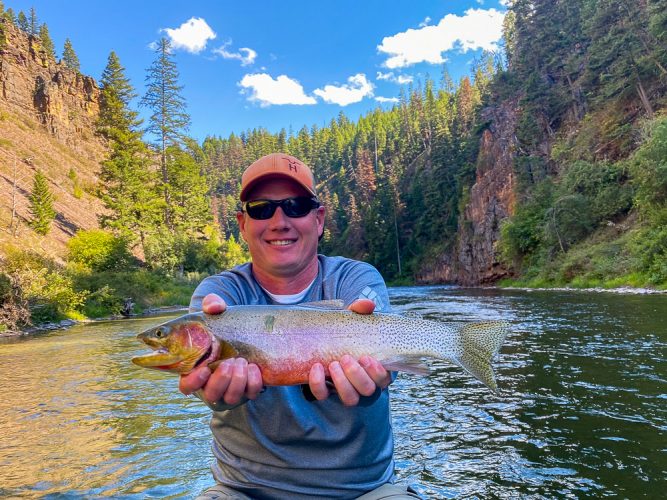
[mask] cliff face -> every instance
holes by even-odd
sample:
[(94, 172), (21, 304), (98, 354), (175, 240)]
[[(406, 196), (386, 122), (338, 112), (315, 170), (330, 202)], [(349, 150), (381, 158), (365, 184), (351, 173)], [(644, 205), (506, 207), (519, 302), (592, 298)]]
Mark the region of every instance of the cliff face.
[[(71, 70), (58, 63), (45, 53), (38, 40), (0, 19), (5, 36), (5, 42), (0, 48), (0, 243), (8, 241), (23, 247), (37, 245), (47, 253), (56, 256), (62, 255), (66, 241), (79, 229), (89, 229), (97, 226), (97, 216), (104, 208), (94, 195), (100, 161), (104, 158), (106, 146), (95, 134), (95, 122), (99, 113), (99, 90), (94, 79)], [(32, 188), (33, 176), (40, 169), (49, 180), (57, 215), (50, 234), (44, 238), (38, 237), (26, 226), (30, 218), (28, 196)]]
[(500, 262), (496, 246), (500, 233), (500, 225), (503, 220), (513, 214), (515, 202), (514, 195), (513, 157), (516, 145), (515, 130), (518, 116), (517, 103), (512, 101), (484, 110), (483, 118), (491, 124), (482, 134), (476, 168), (476, 180), (470, 191), (469, 200), (459, 218), (459, 230), (456, 243), (451, 253), (442, 255), (438, 260), (423, 270), (418, 279), (425, 283), (444, 282), (456, 283), (469, 286), (489, 284), (509, 274), (509, 270)]
[(0, 50), (0, 93), (5, 109), (29, 116), (45, 126), (51, 134), (67, 145), (76, 147), (89, 140), (94, 129), (94, 123), (99, 113), (99, 90), (94, 79), (71, 70), (47, 56), (35, 37), (30, 37), (18, 29), (5, 23), (5, 29), (7, 40), (4, 48)]

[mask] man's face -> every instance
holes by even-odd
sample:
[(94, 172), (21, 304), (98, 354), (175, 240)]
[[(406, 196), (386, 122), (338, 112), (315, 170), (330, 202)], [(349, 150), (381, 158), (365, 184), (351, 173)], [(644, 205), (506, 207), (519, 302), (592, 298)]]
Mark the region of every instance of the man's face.
[[(267, 275), (280, 278), (295, 277), (311, 266), (316, 265), (318, 239), (323, 230), (325, 211), (323, 207), (310, 211), (304, 218), (289, 218), (283, 212), (279, 206), (272, 217), (266, 220), (254, 220), (246, 213), (238, 213), (237, 218), (241, 233), (248, 245), (253, 263), (253, 268)], [(262, 199), (277, 200), (299, 196), (310, 196), (303, 188), (296, 183), (287, 179), (271, 179), (260, 183), (248, 194), (247, 201)]]

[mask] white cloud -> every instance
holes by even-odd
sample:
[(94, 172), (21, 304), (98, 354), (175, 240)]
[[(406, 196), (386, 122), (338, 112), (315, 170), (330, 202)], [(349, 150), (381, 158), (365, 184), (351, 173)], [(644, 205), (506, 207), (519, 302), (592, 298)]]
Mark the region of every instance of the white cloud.
[(347, 83), (339, 86), (331, 85), (327, 85), (322, 89), (316, 89), (313, 93), (321, 98), (326, 102), (344, 106), (361, 101), (366, 96), (373, 97), (373, 86), (367, 79), (365, 74), (359, 73), (348, 78)]
[(413, 82), (414, 78), (413, 76), (405, 75), (396, 75), (392, 72), (383, 73), (378, 71), (376, 77), (379, 80), (384, 80), (399, 84), (400, 85), (407, 84)]
[(303, 88), (299, 82), (290, 78), (285, 75), (281, 75), (274, 79), (266, 73), (246, 74), (238, 84), (243, 88), (242, 93), (249, 94), (248, 100), (259, 103), (260, 107), (266, 107), (272, 105), (284, 105), (288, 104), (303, 105), (316, 104), (316, 99), (305, 94)]
[(431, 21), (431, 18), (427, 16), (419, 25), (419, 27), (424, 27), (429, 25)]
[(168, 28), (161, 30), (167, 33), (171, 41), (173, 50), (183, 49), (191, 53), (199, 53), (205, 48), (208, 41), (216, 38), (216, 35), (208, 25), (204, 19), (193, 17), (178, 28), (174, 29)]
[(241, 48), (236, 52), (230, 52), (225, 49), (231, 44), (231, 40), (222, 46), (216, 49), (213, 49), (212, 52), (217, 54), (221, 56), (225, 59), (235, 59), (240, 61), (242, 66), (246, 66), (252, 64), (255, 60), (258, 54), (253, 49), (247, 48)]
[(393, 97), (389, 98), (380, 96), (376, 96), (375, 99), (377, 101), (381, 103), (395, 103), (399, 102), (399, 99), (397, 97)]
[(383, 39), (377, 50), (389, 56), (383, 65), (391, 69), (400, 68), (423, 62), (438, 64), (445, 62), (442, 52), (458, 48), (463, 52), (477, 49), (498, 50), (498, 43), (502, 36), (502, 22), (505, 14), (495, 9), (484, 10), (480, 9), (468, 9), (463, 16), (449, 14), (442, 18), (438, 24), (426, 26), (419, 29), (411, 29)]

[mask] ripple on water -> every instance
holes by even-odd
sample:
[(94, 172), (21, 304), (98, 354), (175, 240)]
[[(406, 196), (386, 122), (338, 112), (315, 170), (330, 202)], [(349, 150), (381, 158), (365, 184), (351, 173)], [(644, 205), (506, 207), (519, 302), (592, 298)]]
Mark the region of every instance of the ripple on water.
[[(517, 498), (648, 497), (663, 490), (666, 479), (667, 383), (667, 297), (633, 297), (560, 292), (481, 291), (451, 287), (409, 287), (389, 290), (395, 310), (440, 320), (462, 322), (504, 318), (512, 324), (511, 332), (495, 364), (501, 395), (494, 395), (458, 368), (441, 361), (432, 362), (433, 373), (425, 379), (401, 374), (391, 389), (397, 475), (429, 498)], [(0, 399), (0, 497), (45, 498), (189, 498), (210, 484), (210, 412), (197, 400), (179, 395), (176, 378), (132, 366), (128, 359), (143, 350), (134, 339), (136, 332), (162, 322), (162, 317), (82, 326), (25, 340), (5, 342), (0, 346), (0, 366), (9, 367), (0, 379), (1, 393), (12, 396)]]

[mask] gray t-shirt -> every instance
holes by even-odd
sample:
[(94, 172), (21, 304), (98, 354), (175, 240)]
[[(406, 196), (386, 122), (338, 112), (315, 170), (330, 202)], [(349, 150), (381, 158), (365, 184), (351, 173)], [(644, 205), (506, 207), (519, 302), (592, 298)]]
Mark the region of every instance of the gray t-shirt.
[[(218, 482), (255, 498), (355, 498), (393, 479), (393, 444), (388, 389), (376, 391), (375, 395), (361, 398), (359, 406), (345, 407), (335, 394), (323, 401), (307, 401), (300, 386), (269, 387), (254, 400), (233, 408), (213, 412), (211, 423), (215, 461), (212, 467), (214, 477)], [(346, 306), (359, 298), (368, 298), (375, 301), (377, 311), (390, 311), (389, 300), (385, 283), (376, 269), (369, 264), (339, 257), (320, 256), (318, 274), (303, 302), (333, 299), (342, 299)], [(193, 311), (200, 310), (203, 297), (210, 293), (218, 293), (229, 305), (272, 304), (271, 300), (253, 277), (250, 264), (244, 264), (204, 280), (195, 290), (190, 307)]]

